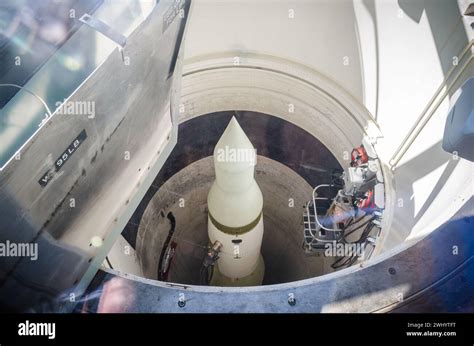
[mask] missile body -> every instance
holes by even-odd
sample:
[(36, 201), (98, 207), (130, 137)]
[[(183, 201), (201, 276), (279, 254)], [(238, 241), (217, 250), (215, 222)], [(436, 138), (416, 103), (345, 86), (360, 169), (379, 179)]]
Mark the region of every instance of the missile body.
[(254, 178), (254, 173), (256, 162), (256, 153), (252, 144), (234, 117), (233, 117), (218, 142), (214, 150), (214, 161), (216, 178), (208, 194), (208, 233), (211, 244), (218, 240), (222, 245), (217, 262), (214, 268), (210, 284), (216, 286), (253, 286), (262, 284), (264, 273), (264, 263), (260, 252), (264, 230), (262, 213), (263, 205), (263, 197), (261, 191)]

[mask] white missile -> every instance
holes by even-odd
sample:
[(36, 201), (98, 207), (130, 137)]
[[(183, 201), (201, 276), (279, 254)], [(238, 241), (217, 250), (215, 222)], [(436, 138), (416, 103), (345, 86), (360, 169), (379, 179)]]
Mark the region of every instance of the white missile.
[(210, 284), (217, 286), (253, 286), (262, 284), (264, 273), (264, 263), (261, 254), (261, 247), (264, 229), (262, 212), (263, 206), (263, 197), (260, 189), (254, 178), (254, 173), (256, 162), (256, 152), (252, 144), (234, 117), (233, 117), (216, 145), (214, 152), (214, 161), (216, 178), (208, 194), (208, 234), (212, 245), (217, 241), (222, 244), (217, 262), (214, 268)]

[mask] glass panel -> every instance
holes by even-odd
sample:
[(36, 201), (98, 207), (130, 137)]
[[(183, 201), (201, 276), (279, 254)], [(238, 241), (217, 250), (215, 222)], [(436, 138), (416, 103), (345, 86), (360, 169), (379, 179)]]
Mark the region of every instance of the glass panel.
[(57, 108), (78, 88), (109, 55), (117, 46), (113, 41), (79, 21), (82, 15), (87, 13), (101, 20), (119, 32), (127, 36), (144, 20), (156, 3), (151, 0), (145, 3), (138, 1), (100, 0), (7, 0), (0, 3), (0, 172), (21, 148), (54, 113)]

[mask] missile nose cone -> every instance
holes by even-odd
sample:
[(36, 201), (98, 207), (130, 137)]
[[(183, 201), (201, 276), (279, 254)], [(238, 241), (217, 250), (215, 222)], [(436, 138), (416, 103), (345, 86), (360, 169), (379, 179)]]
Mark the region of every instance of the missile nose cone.
[(233, 116), (223, 134), (216, 145), (214, 152), (214, 163), (217, 169), (221, 169), (230, 172), (238, 172), (247, 169), (251, 166), (255, 166), (256, 162), (256, 154), (255, 149), (247, 136), (237, 121)]
[(233, 116), (214, 149), (214, 161), (217, 184), (224, 190), (231, 191), (246, 190), (250, 185), (254, 183), (254, 171), (256, 163), (256, 151), (249, 139), (237, 121)]

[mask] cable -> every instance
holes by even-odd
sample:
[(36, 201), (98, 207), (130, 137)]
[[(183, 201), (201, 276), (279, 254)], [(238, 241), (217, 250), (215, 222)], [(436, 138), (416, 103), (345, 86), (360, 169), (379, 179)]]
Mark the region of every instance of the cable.
[[(375, 217), (373, 217), (361, 225), (360, 225), (355, 229), (351, 230), (348, 234), (352, 233), (356, 230), (361, 228), (362, 226), (366, 225), (366, 226), (362, 233), (360, 237), (357, 241), (347, 243), (345, 238), (346, 234), (343, 239), (344, 243), (349, 244), (358, 244), (365, 243), (368, 237), (374, 226), (374, 224), (370, 223), (369, 222), (373, 220)], [(345, 266), (349, 267), (355, 263), (359, 257), (360, 256), (354, 255), (352, 256), (347, 258), (344, 262), (340, 263), (342, 260), (346, 258), (347, 257), (342, 257), (336, 260), (331, 266), (334, 269), (338, 269)]]
[(214, 265), (206, 266), (202, 265), (200, 271), (200, 281), (202, 285), (209, 285), (212, 279), (214, 271)]
[(352, 257), (348, 257), (343, 263), (339, 264), (337, 264), (338, 262), (347, 257), (342, 257), (335, 262), (330, 266), (334, 269), (338, 269), (345, 266), (355, 257), (358, 257), (356, 256), (350, 256)]
[(363, 216), (356, 220), (353, 218), (352, 218), (343, 230), (343, 231), (347, 229), (349, 226), (357, 224), (359, 222), (364, 219), (366, 215)]
[(367, 225), (360, 237), (355, 243), (359, 243), (366, 242), (367, 238), (374, 226), (373, 224), (368, 224), (370, 225)]
[(164, 259), (164, 257), (168, 248), (174, 233), (176, 224), (176, 220), (172, 212), (167, 213), (167, 217), (170, 223), (170, 228), (166, 239), (162, 248), (162, 250), (160, 254), (158, 266), (158, 280), (164, 280), (162, 268)]
[(202, 266), (200, 270), (200, 283), (203, 285), (208, 285), (209, 281), (210, 283), (209, 276), (208, 267), (206, 267)]
[(353, 256), (352, 260), (351, 260), (347, 266), (348, 267), (352, 266), (358, 259), (359, 256)]
[(345, 256), (343, 257), (338, 258), (340, 259), (335, 260), (335, 262), (330, 266), (334, 266), (335, 265), (345, 258), (347, 258)]
[(354, 228), (348, 232), (344, 234), (343, 238), (345, 239), (347, 236), (353, 233), (357, 230), (366, 225), (370, 222), (374, 220), (375, 218), (375, 216), (373, 216), (365, 222), (359, 225), (355, 228)]

